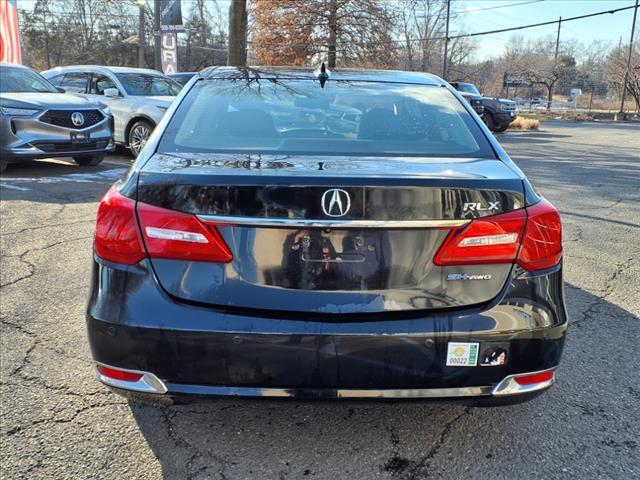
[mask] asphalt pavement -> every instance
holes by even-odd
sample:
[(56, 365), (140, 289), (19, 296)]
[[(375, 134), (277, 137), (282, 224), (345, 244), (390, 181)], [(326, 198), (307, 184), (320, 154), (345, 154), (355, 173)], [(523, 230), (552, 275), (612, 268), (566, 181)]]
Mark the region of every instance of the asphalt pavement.
[(132, 162), (127, 156), (111, 156), (98, 168), (82, 168), (63, 160), (28, 163), (9, 169), (0, 181), (0, 318), (0, 438), (2, 479), (316, 479), (529, 478), (640, 478), (640, 211), (640, 127), (636, 125), (590, 124), (547, 122), (541, 132), (499, 134), (500, 141), (538, 189), (560, 209), (564, 221), (566, 293), (571, 324), (557, 386), (536, 400), (516, 406), (488, 409), (418, 402), (380, 403), (223, 400), (172, 407), (137, 406), (108, 391), (96, 381), (85, 336), (84, 309), (89, 282), (92, 235), (97, 202), (108, 187)]

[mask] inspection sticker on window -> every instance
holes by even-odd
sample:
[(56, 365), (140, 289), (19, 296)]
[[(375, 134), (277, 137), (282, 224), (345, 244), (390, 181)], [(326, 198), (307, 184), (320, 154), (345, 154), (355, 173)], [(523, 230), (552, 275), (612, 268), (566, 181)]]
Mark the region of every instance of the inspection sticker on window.
[(477, 365), (479, 344), (474, 343), (449, 342), (447, 353), (446, 366), (472, 367)]

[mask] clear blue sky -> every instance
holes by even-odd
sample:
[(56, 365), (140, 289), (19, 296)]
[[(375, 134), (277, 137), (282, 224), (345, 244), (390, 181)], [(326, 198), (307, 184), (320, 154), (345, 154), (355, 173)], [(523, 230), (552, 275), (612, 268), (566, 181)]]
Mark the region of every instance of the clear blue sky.
[[(560, 16), (567, 18), (612, 9), (634, 5), (636, 0), (540, 0), (525, 4), (528, 0), (451, 0), (451, 11), (458, 14), (452, 21), (451, 28), (454, 32), (462, 30), (466, 33), (498, 29), (553, 20)], [(580, 20), (571, 21), (561, 26), (561, 40), (572, 38), (584, 43), (600, 39), (609, 41), (616, 45), (622, 36), (623, 43), (628, 43), (633, 15), (633, 8), (626, 11)], [(476, 55), (478, 59), (484, 59), (502, 52), (506, 43), (516, 32), (526, 38), (536, 38), (556, 35), (558, 24), (510, 32), (477, 37), (478, 51)], [(640, 34), (636, 24), (636, 39)]]

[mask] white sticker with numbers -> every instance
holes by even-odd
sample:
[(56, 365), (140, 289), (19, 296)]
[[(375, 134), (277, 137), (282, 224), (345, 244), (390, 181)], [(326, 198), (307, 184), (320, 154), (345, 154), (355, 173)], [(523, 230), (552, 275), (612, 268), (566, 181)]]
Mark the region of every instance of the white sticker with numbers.
[(477, 343), (449, 342), (448, 346), (446, 362), (446, 366), (473, 367), (477, 365), (479, 344)]

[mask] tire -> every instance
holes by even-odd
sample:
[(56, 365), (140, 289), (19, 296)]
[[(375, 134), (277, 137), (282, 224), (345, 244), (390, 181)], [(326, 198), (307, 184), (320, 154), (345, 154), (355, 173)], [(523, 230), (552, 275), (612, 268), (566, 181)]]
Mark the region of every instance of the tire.
[(79, 166), (96, 166), (100, 164), (104, 160), (105, 156), (104, 153), (100, 155), (94, 155), (74, 156), (73, 159)]
[(509, 124), (509, 123), (506, 124), (494, 125), (493, 130), (493, 132), (499, 133), (503, 132), (508, 128)]
[(494, 131), (495, 126), (495, 122), (492, 114), (486, 111), (485, 110), (484, 117), (484, 121), (486, 125), (489, 130)]
[(136, 158), (146, 143), (154, 128), (154, 125), (150, 122), (146, 120), (138, 120), (131, 128), (129, 132), (128, 139), (129, 149)]

